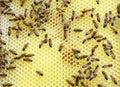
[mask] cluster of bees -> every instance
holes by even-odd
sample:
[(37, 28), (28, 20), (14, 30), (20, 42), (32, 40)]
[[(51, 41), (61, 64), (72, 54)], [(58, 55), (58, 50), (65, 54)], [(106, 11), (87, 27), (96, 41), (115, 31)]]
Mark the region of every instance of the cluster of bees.
[[(42, 25), (43, 24), (49, 20), (50, 6), (52, 0), (45, 1), (45, 2), (42, 0), (35, 1), (37, 0), (33, 0), (33, 4), (31, 4), (31, 8), (33, 8), (29, 11), (29, 13), (27, 8), (25, 8), (24, 13), (25, 14), (16, 15), (12, 10), (10, 7), (10, 2), (11, 4), (12, 0), (0, 0), (0, 14), (3, 15), (9, 15), (14, 16), (8, 20), (11, 22), (15, 22), (16, 24), (16, 26), (9, 26), (8, 29), (8, 36), (10, 36), (12, 32), (12, 31), (16, 31), (16, 38), (19, 38), (20, 32), (22, 32), (23, 28), (21, 27), (21, 23), (25, 25), (27, 27), (29, 27), (28, 34), (29, 37), (33, 32), (36, 37), (40, 36), (37, 30), (47, 31), (46, 30)], [(98, 45), (96, 45), (92, 47), (90, 55), (79, 55), (80, 52), (81, 51), (75, 48), (71, 48), (75, 58), (78, 59), (86, 59), (87, 61), (87, 63), (83, 64), (82, 67), (84, 69), (84, 73), (80, 70), (78, 70), (77, 74), (72, 75), (71, 77), (75, 79), (75, 83), (74, 83), (70, 80), (66, 79), (66, 81), (69, 85), (74, 86), (78, 86), (81, 79), (89, 79), (90, 81), (97, 77), (97, 72), (100, 66), (98, 65), (95, 66), (93, 70), (91, 66), (90, 66), (94, 61), (99, 62), (100, 60), (99, 58), (95, 58), (94, 55), (95, 52), (98, 47)], [(32, 62), (33, 60), (30, 58), (35, 55), (33, 53), (29, 54), (24, 53), (19, 55), (17, 52), (12, 49), (6, 50), (3, 45), (6, 45), (6, 43), (0, 36), (0, 44), (1, 42), (0, 49), (0, 77), (6, 77), (8, 76), (6, 72), (4, 71), (8, 70), (6, 71), (12, 70), (16, 68), (17, 67), (13, 65), (16, 60), (20, 60), (21, 59), (24, 61), (28, 62)], [(103, 41), (106, 41), (106, 43), (102, 44), (104, 51), (107, 56), (111, 56), (114, 60), (116, 57), (116, 56), (113, 51), (113, 46), (111, 42), (105, 37), (101, 35), (99, 35), (97, 30), (89, 29), (84, 35), (88, 37), (84, 39), (82, 43), (84, 44), (91, 40), (92, 39), (94, 39), (99, 43)], [(80, 19), (83, 17), (85, 17), (85, 14), (90, 13), (90, 17), (93, 18), (95, 15), (94, 11), (95, 9), (93, 8), (89, 9), (85, 9), (81, 10), (81, 14), (77, 15), (76, 15), (74, 9), (72, 12), (72, 16), (71, 14), (70, 20), (67, 20), (65, 16), (64, 17), (63, 12), (65, 12), (62, 8), (58, 8), (57, 6), (56, 10), (58, 11), (61, 18), (61, 21), (63, 25), (63, 36), (65, 40), (68, 37), (67, 32), (72, 21), (73, 21), (76, 19)], [(103, 28), (106, 28), (108, 25), (109, 23), (110, 27), (110, 28), (114, 34), (118, 34), (117, 30), (114, 26), (116, 17), (112, 15), (112, 11), (107, 12), (109, 13), (105, 13), (105, 16), (103, 22)], [(43, 44), (48, 42), (50, 47), (54, 46), (53, 45), (52, 41), (49, 37), (48, 39), (48, 34), (45, 34), (45, 36), (43, 40), (39, 43), (39, 48), (41, 48)], [(95, 28), (98, 29), (99, 27), (98, 23), (99, 23), (102, 21), (100, 17), (99, 13), (96, 13), (96, 19), (93, 19), (92, 21)], [(106, 73), (103, 69), (102, 73), (106, 81), (107, 80), (108, 80), (110, 76), (111, 80), (117, 85), (117, 81), (115, 77), (113, 75), (109, 75)], [(61, 0), (63, 1), (62, 4), (63, 7), (68, 7), (68, 6), (70, 3), (70, 1), (68, 0)], [(9, 87), (13, 85), (14, 84), (10, 83), (7, 82), (1, 85), (4, 87)], [(120, 4), (118, 4), (117, 9), (117, 17), (120, 18)], [(65, 47), (63, 43), (62, 42), (59, 46), (58, 51), (61, 52), (64, 47)], [(23, 53), (28, 47), (29, 43), (25, 43), (22, 49)], [(108, 64), (101, 66), (104, 70), (104, 68), (108, 68), (113, 66), (113, 64)], [(20, 0), (20, 6), (23, 7), (26, 0)], [(43, 75), (42, 71), (38, 70), (35, 72), (42, 77)], [(10, 60), (9, 61), (7, 57), (11, 54), (15, 56), (15, 57)], [(81, 85), (84, 87), (88, 87), (88, 85), (84, 82), (82, 80)], [(81, 32), (84, 30), (80, 29), (75, 29), (72, 31), (77, 32)], [(106, 87), (106, 86), (102, 84), (98, 84), (98, 87)], [(31, 18), (31, 21), (26, 20), (27, 17)], [(100, 3), (99, 0), (96, 0), (97, 5), (98, 4)], [(2, 30), (0, 30), (0, 34), (2, 35)], [(38, 8), (35, 7), (39, 5), (41, 6)]]

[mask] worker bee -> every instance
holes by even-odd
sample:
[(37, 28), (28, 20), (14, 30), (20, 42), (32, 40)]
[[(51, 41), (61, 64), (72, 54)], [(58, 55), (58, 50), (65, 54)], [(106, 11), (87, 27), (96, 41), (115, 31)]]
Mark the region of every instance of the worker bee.
[(93, 38), (89, 37), (85, 39), (84, 39), (82, 43), (83, 44), (87, 42)]
[(21, 29), (20, 25), (18, 21), (17, 26), (20, 31), (22, 31), (22, 27)]
[(83, 82), (81, 82), (81, 85), (84, 87), (88, 87), (88, 85)]
[(90, 11), (90, 15), (92, 19), (94, 14), (94, 9), (93, 7)]
[(92, 53), (91, 53), (93, 56), (95, 51), (98, 47), (98, 45), (94, 45), (96, 46), (92, 47)]
[(25, 51), (29, 44), (30, 43), (26, 43), (23, 47), (22, 50)]
[(61, 43), (58, 50), (58, 51), (62, 52), (61, 51), (64, 47), (63, 43)]
[(23, 58), (23, 61), (30, 62), (34, 61), (33, 60), (29, 58)]
[(28, 21), (23, 21), (23, 24), (27, 25), (25, 26), (30, 26), (32, 28), (33, 27), (32, 22)]
[(112, 29), (113, 33), (118, 34), (118, 31), (113, 27), (109, 27)]
[(115, 85), (116, 84), (117, 86), (117, 81), (115, 77), (112, 75), (110, 75), (111, 78)]
[(105, 64), (107, 65), (103, 65), (102, 68), (106, 68), (114, 66), (111, 64)]
[(69, 85), (74, 86), (74, 82), (73, 84), (70, 80), (66, 79), (66, 81)]
[(84, 15), (84, 14), (80, 14), (78, 15), (74, 18), (79, 19), (85, 16)]
[(99, 4), (99, 0), (96, 0), (96, 3)]
[(73, 22), (75, 15), (75, 11), (73, 9), (71, 19)]
[(85, 9), (84, 7), (84, 9), (80, 11), (84, 14), (92, 10), (90, 9)]
[(0, 73), (0, 77), (6, 77), (8, 75), (5, 73)]
[(16, 33), (16, 38), (19, 38), (19, 30), (17, 30)]
[(99, 42), (103, 41), (107, 39), (108, 38), (104, 37), (97, 40), (97, 42)]
[(25, 1), (26, 0), (20, 0), (21, 2), (20, 6), (22, 7), (24, 5)]
[(116, 56), (112, 50), (110, 50), (111, 57), (114, 59), (116, 58)]
[(12, 70), (16, 68), (16, 67), (11, 65), (7, 67), (6, 66), (7, 70)]
[(41, 48), (42, 44), (43, 46), (44, 41), (41, 41), (39, 44), (39, 48)]
[(98, 27), (98, 25), (96, 21), (94, 20), (92, 20), (93, 23), (95, 28), (97, 29)]
[(95, 39), (100, 39), (104, 37), (102, 35), (98, 35), (93, 37)]
[(24, 16), (25, 17), (27, 17), (27, 9), (25, 7)]
[(33, 18), (33, 10), (30, 10), (30, 15), (29, 13), (30, 18)]
[(94, 79), (96, 76), (97, 78), (97, 74), (96, 73), (92, 73), (90, 77), (90, 81)]
[(100, 61), (100, 59), (96, 58), (91, 58), (90, 61), (92, 62), (96, 61)]
[(28, 36), (30, 36), (34, 30), (34, 28), (31, 28), (28, 32)]
[(0, 43), (4, 45), (6, 45), (6, 42), (4, 40), (0, 38)]
[(41, 76), (43, 76), (43, 75), (42, 71), (38, 70), (35, 72)]
[(24, 20), (25, 18), (25, 16), (21, 14), (19, 16), (20, 20)]
[(87, 67), (92, 64), (90, 63), (92, 62), (89, 62), (84, 64), (83, 63), (82, 68), (86, 68)]
[(99, 65), (96, 65), (94, 70), (93, 71), (94, 74), (98, 69), (99, 67)]
[(84, 79), (84, 75), (81, 70), (78, 70), (79, 76), (80, 74), (80, 79)]
[(18, 55), (17, 52), (11, 49), (9, 50), (12, 54), (17, 55)]
[(67, 37), (67, 30), (65, 28), (63, 32), (64, 39), (68, 38)]
[(48, 39), (48, 34), (45, 34), (44, 44), (45, 43), (47, 43)]
[(91, 38), (94, 38), (96, 35), (98, 31), (94, 31), (91, 36)]
[(93, 32), (93, 29), (91, 29), (89, 30), (85, 33), (86, 36)]
[(99, 13), (96, 14), (97, 17), (97, 21), (100, 22), (101, 20), (99, 14)]
[(84, 59), (88, 57), (88, 55), (83, 55), (79, 56), (79, 59)]
[(74, 29), (74, 32), (82, 32), (84, 30), (78, 29)]
[(23, 53), (19, 56), (14, 58), (15, 59), (20, 59), (24, 57), (25, 57), (25, 55), (27, 54)]
[(105, 79), (108, 80), (108, 76), (106, 72), (104, 71), (102, 71), (102, 73)]
[(109, 11), (109, 19), (111, 20), (113, 17), (112, 13), (113, 12)]
[(107, 27), (108, 21), (108, 13), (105, 13), (104, 24), (103, 26), (104, 28)]
[(111, 21), (111, 25), (114, 26), (115, 22), (115, 18), (116, 20), (115, 16), (114, 16)]
[(10, 64), (12, 64), (16, 61), (15, 60), (13, 57), (10, 61)]
[(34, 33), (38, 38), (39, 34), (34, 28)]
[(93, 68), (90, 66), (84, 70), (84, 74), (87, 74), (90, 70), (91, 69)]
[(14, 85), (11, 83), (5, 83), (1, 85), (4, 87), (10, 87)]
[(107, 87), (105, 85), (99, 84), (98, 83), (98, 87)]
[(53, 40), (49, 39), (49, 46), (52, 47), (52, 41)]
[(77, 74), (71, 76), (74, 78), (75, 78), (75, 82), (76, 86), (78, 86), (80, 77), (78, 76), (80, 75), (75, 75)]
[(28, 54), (26, 54), (25, 57), (33, 57), (35, 55), (32, 53)]
[(39, 0), (39, 1), (34, 0), (33, 2), (36, 6), (37, 5), (43, 2), (43, 0)]
[(80, 53), (80, 50), (76, 49), (77, 48), (72, 48), (72, 51), (75, 53)]
[(108, 48), (112, 49), (113, 47), (112, 43), (108, 40), (107, 39)]

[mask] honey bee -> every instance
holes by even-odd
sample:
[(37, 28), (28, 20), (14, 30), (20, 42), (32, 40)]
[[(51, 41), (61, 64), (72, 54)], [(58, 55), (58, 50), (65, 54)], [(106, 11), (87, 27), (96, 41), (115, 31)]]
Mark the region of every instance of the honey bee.
[(15, 60), (13, 57), (10, 61), (10, 64), (12, 64), (16, 61)]
[(99, 4), (99, 0), (96, 0), (96, 3)]
[(97, 40), (97, 42), (99, 42), (103, 41), (107, 39), (108, 38), (104, 37)]
[(103, 65), (102, 68), (106, 68), (114, 66), (111, 64), (105, 64), (107, 65)]
[(35, 7), (32, 3), (31, 6), (34, 12), (36, 12), (36, 11)]
[(23, 61), (30, 62), (34, 61), (33, 60), (29, 58), (23, 58)]
[(80, 14), (78, 15), (74, 18), (79, 19), (85, 16), (84, 15), (84, 14)]
[(120, 4), (118, 4), (117, 7), (117, 11), (118, 15), (117, 15), (119, 19), (120, 17)]
[(98, 35), (93, 37), (95, 39), (99, 39), (104, 37), (102, 35)]
[(15, 13), (11, 11), (9, 11), (5, 13), (4, 14), (15, 16)]
[(11, 28), (9, 26), (8, 30), (8, 34), (10, 37), (11, 33)]
[(75, 15), (75, 11), (73, 9), (71, 19), (73, 22)]
[(116, 58), (116, 56), (112, 50), (110, 50), (111, 57), (114, 59)]
[(16, 38), (19, 38), (19, 30), (17, 30), (16, 33)]
[(0, 43), (4, 45), (6, 45), (6, 42), (4, 40), (0, 38)]
[(80, 79), (84, 79), (84, 75), (80, 69), (78, 72), (80, 76)]
[(107, 87), (105, 85), (99, 84), (98, 83), (98, 87)]
[(88, 85), (83, 82), (81, 82), (81, 85), (84, 87), (88, 87)]
[(79, 59), (83, 59), (88, 57), (88, 55), (83, 55), (79, 56)]
[(30, 18), (33, 18), (33, 10), (30, 10), (30, 15), (29, 13)]
[(43, 76), (43, 73), (39, 70), (38, 70), (35, 72), (41, 76)]
[(34, 28), (31, 28), (28, 32), (28, 36), (30, 36), (34, 30)]
[(4, 87), (10, 87), (14, 85), (11, 83), (5, 83), (1, 85)]
[(92, 33), (93, 31), (93, 29), (88, 30), (85, 34), (86, 36)]
[(24, 20), (25, 18), (25, 16), (21, 14), (19, 16), (20, 20)]
[(90, 80), (90, 81), (94, 79), (96, 76), (97, 78), (97, 74), (93, 73), (92, 75), (91, 73)]
[(110, 75), (111, 78), (115, 85), (116, 84), (117, 86), (117, 81), (115, 77), (112, 75)]
[(78, 76), (80, 75), (75, 75), (77, 74), (71, 76), (76, 79), (75, 82), (76, 82), (76, 86), (78, 86), (80, 77)]
[(111, 25), (114, 26), (115, 22), (115, 18), (116, 20), (115, 16), (114, 16), (111, 21)]
[(17, 52), (11, 49), (8, 51), (15, 55), (18, 55)]
[(49, 39), (49, 46), (52, 47), (52, 41), (53, 40)]
[(95, 28), (97, 29), (98, 27), (98, 25), (96, 21), (94, 20), (92, 20), (93, 23)]
[(22, 29), (18, 21), (17, 26), (20, 31), (22, 31)]
[(30, 43), (26, 43), (26, 45), (25, 43), (22, 49), (24, 51), (25, 51), (29, 44)]
[(75, 53), (80, 53), (80, 50), (76, 49), (77, 48), (72, 48), (72, 51)]
[(48, 34), (45, 34), (44, 44), (45, 43), (49, 42), (48, 41)]
[(61, 43), (58, 50), (58, 51), (62, 52), (61, 51), (64, 47), (63, 43)]
[(91, 58), (90, 60), (92, 61), (90, 62), (99, 61), (101, 60), (97, 58)]
[(39, 0), (39, 1), (34, 0), (33, 2), (36, 6), (37, 5), (43, 2), (43, 0)]
[(6, 77), (8, 75), (5, 73), (0, 73), (0, 77)]
[(26, 0), (20, 0), (21, 2), (20, 6), (22, 7), (24, 5), (25, 1)]
[(27, 26), (33, 27), (32, 22), (28, 21), (23, 21), (23, 25), (24, 24)]
[(90, 70), (91, 69), (93, 68), (90, 66), (84, 70), (84, 74), (87, 74)]
[(41, 48), (42, 44), (43, 46), (44, 41), (41, 41), (39, 45), (39, 48)]
[(99, 67), (99, 65), (96, 65), (94, 71), (93, 69), (93, 73), (97, 72), (97, 71)]
[(94, 45), (96, 46), (92, 47), (92, 54), (94, 55), (95, 50), (98, 48), (98, 45)]
[(97, 17), (97, 21), (100, 22), (101, 20), (99, 14), (99, 13), (96, 14)]
[(15, 21), (20, 20), (20, 17), (18, 16), (16, 16), (8, 20), (11, 21)]
[(92, 39), (93, 38), (89, 37), (85, 39), (84, 39), (82, 43), (83, 44)]
[(92, 64), (90, 63), (92, 62), (89, 62), (84, 64), (83, 63), (82, 68), (86, 68), (87, 67)]
[(103, 26), (104, 28), (107, 27), (108, 21), (108, 13), (105, 13), (104, 24)]
[(11, 65), (7, 67), (6, 66), (7, 70), (12, 70), (16, 68), (16, 67)]
[(94, 38), (96, 35), (98, 31), (94, 31), (91, 36), (91, 38)]
[(109, 19), (111, 20), (113, 17), (112, 13), (113, 12), (109, 11)]
[(69, 85), (74, 86), (74, 82), (73, 84), (70, 80), (66, 79), (66, 81)]
[(108, 76), (106, 72), (104, 71), (102, 71), (102, 73), (105, 79), (108, 80)]
[(57, 10), (61, 13), (61, 12), (65, 12), (63, 9), (56, 7)]
[(27, 9), (25, 7), (24, 16), (25, 17), (27, 17)]
[(113, 33), (118, 34), (118, 31), (113, 27), (109, 27), (112, 29)]
[(92, 19), (94, 14), (94, 9), (93, 7), (90, 11), (90, 15)]
[(80, 11), (84, 14), (92, 10), (90, 9), (85, 9), (84, 7), (84, 9)]
[(65, 40), (67, 37), (67, 30), (65, 28), (63, 34)]
[(108, 57), (109, 55), (109, 50), (106, 46), (105, 47), (103, 43), (104, 51), (105, 52)]
[(33, 57), (35, 55), (32, 53), (30, 54), (26, 54), (25, 57)]
[(19, 56), (14, 58), (15, 59), (20, 59), (24, 57), (25, 57), (25, 55), (27, 54), (23, 53)]
[(39, 34), (34, 28), (34, 33), (38, 38)]
[(108, 46), (111, 50), (113, 47), (112, 43), (108, 40), (107, 41)]
[(82, 32), (84, 30), (78, 29), (74, 29), (74, 32)]

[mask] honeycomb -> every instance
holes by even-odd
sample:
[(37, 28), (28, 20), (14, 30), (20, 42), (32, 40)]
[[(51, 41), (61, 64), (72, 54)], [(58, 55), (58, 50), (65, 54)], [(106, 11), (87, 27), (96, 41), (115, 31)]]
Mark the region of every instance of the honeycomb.
[[(42, 26), (46, 29), (45, 33), (44, 31), (38, 31), (40, 37), (36, 37), (33, 33), (28, 37), (27, 32), (28, 34), (29, 27), (28, 27), (21, 23), (21, 25), (23, 30), (24, 31), (20, 32), (19, 38), (15, 37), (16, 32), (12, 32), (11, 36), (7, 35), (9, 25), (10, 26), (15, 26), (17, 22), (10, 22), (9, 19), (13, 17), (9, 15), (1, 15), (0, 18), (0, 28), (4, 34), (1, 36), (7, 43), (5, 48), (9, 49), (13, 49), (19, 54), (23, 53), (22, 48), (27, 41), (29, 43), (28, 47), (25, 51), (25, 53), (33, 53), (36, 55), (31, 58), (34, 62), (26, 62), (22, 60), (17, 61), (12, 65), (16, 65), (16, 70), (6, 71), (8, 75), (6, 78), (0, 78), (0, 84), (4, 84), (2, 83), (9, 82), (13, 84), (13, 86), (11, 87), (72, 87), (66, 82), (66, 78), (74, 82), (74, 78), (71, 77), (71, 75), (76, 74), (78, 70), (84, 71), (83, 70), (85, 69), (82, 69), (82, 65), (86, 63), (86, 59), (80, 59), (82, 60), (77, 59), (73, 56), (73, 52), (71, 51), (71, 47), (79, 49), (81, 51), (80, 55), (86, 55), (90, 54), (91, 50), (91, 48), (97, 44), (99, 46), (98, 47), (95, 53), (95, 57), (99, 58), (101, 60), (99, 62), (95, 62), (91, 63), (92, 69), (98, 64), (100, 66), (98, 70), (97, 71), (97, 77), (91, 81), (87, 80), (88, 79), (80, 80), (79, 82), (79, 86), (75, 86), (78, 87), (82, 87), (81, 82), (82, 81), (84, 81), (90, 87), (97, 87), (97, 84), (102, 84), (107, 86), (105, 87), (120, 87), (120, 48), (119, 50), (120, 44), (120, 19), (116, 18), (115, 24), (114, 27), (116, 27), (118, 32), (118, 35), (114, 34), (110, 29), (110, 25), (109, 25), (105, 28), (103, 28), (103, 22), (99, 22), (99, 28), (95, 29), (93, 24), (91, 20), (92, 20), (89, 13), (84, 15), (86, 16), (82, 18), (72, 21), (69, 28), (67, 39), (64, 39), (63, 34), (63, 26), (61, 22), (61, 18), (58, 14), (58, 12), (55, 7), (58, 7), (64, 9), (64, 14), (67, 20), (71, 17), (72, 10), (74, 10), (76, 15), (80, 14), (80, 11), (85, 8), (95, 8), (95, 13), (99, 13), (102, 21), (104, 18), (104, 14), (107, 12), (112, 11), (112, 14), (116, 16), (117, 14), (116, 8), (118, 3), (120, 3), (120, 0), (100, 0), (100, 4), (98, 5), (95, 0), (71, 0), (69, 5), (67, 6), (69, 7), (63, 7), (62, 4), (62, 0), (52, 0), (50, 8), (49, 21), (45, 23)], [(85, 33), (92, 28), (95, 30), (98, 30), (98, 33), (106, 37), (110, 40), (113, 45), (113, 50), (116, 55), (116, 59), (114, 61), (110, 56), (106, 56), (103, 49), (102, 44), (104, 41), (100, 43), (96, 42), (97, 41), (93, 39), (89, 41), (85, 44), (82, 44), (82, 40), (86, 38)], [(14, 2), (10, 3), (10, 7), (12, 10), (16, 15), (23, 14), (26, 7), (28, 10), (27, 15), (29, 15), (29, 12), (31, 8), (32, 0), (26, 0), (23, 7), (20, 6), (20, 0), (14, 0), (12, 1)], [(44, 34), (48, 34), (48, 37), (52, 39), (53, 45), (51, 49), (48, 44), (44, 44), (40, 49), (39, 46), (40, 41), (44, 39)], [(106, 71), (109, 76), (109, 80), (105, 80), (101, 72), (102, 70)], [(110, 75), (112, 75), (116, 77), (118, 84), (116, 85), (111, 81)], [(101, 66), (105, 64), (113, 64), (113, 67), (104, 69)], [(40, 69), (43, 73), (43, 77), (39, 76), (35, 71)], [(64, 45), (64, 47), (60, 53), (58, 50), (59, 46), (62, 42)], [(73, 32), (74, 28), (79, 28), (83, 30), (82, 32)], [(14, 57), (13, 55), (9, 55), (9, 60), (13, 58)], [(31, 20), (29, 17), (25, 20)], [(93, 19), (97, 19), (96, 18), (95, 14)]]

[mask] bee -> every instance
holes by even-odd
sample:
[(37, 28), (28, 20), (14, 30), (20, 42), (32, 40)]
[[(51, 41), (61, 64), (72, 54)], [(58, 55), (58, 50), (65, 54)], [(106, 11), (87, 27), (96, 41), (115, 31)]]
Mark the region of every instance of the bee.
[(45, 34), (44, 44), (45, 43), (47, 43), (48, 39), (48, 34)]
[(93, 7), (90, 11), (90, 15), (92, 19), (94, 14), (94, 9)]
[(88, 87), (88, 85), (83, 82), (81, 82), (81, 85), (84, 87)]
[(104, 23), (103, 28), (107, 27), (108, 21), (108, 13), (105, 13)]
[(115, 85), (116, 84), (117, 86), (117, 81), (115, 77), (112, 75), (110, 75), (111, 78)]
[(39, 34), (34, 28), (34, 33), (38, 38)]
[(16, 16), (8, 20), (11, 21), (15, 21), (20, 20), (20, 17), (18, 16)]
[(47, 8), (51, 7), (50, 6), (50, 4), (52, 0), (48, 0), (48, 2), (45, 2), (46, 9)]
[(26, 45), (25, 43), (22, 49), (24, 51), (25, 51), (29, 44), (30, 43), (26, 43)]
[(97, 71), (99, 67), (99, 65), (96, 65), (94, 71), (93, 69), (93, 73), (97, 72)]
[(66, 81), (69, 85), (74, 86), (74, 82), (73, 84), (70, 80), (66, 79)]
[(93, 29), (88, 30), (85, 34), (86, 36), (92, 33), (93, 31)]
[(92, 61), (90, 62), (99, 61), (101, 60), (97, 58), (91, 58), (90, 60)]
[(90, 81), (94, 79), (96, 76), (97, 78), (97, 74), (93, 73), (92, 73), (90, 77)]
[(84, 39), (82, 43), (83, 44), (87, 42), (93, 38), (89, 37), (85, 39)]
[(16, 61), (15, 60), (13, 57), (10, 61), (10, 64), (12, 64)]
[(39, 0), (39, 1), (34, 0), (33, 2), (36, 6), (37, 5), (43, 2), (43, 0)]
[(73, 9), (71, 19), (73, 22), (75, 15), (75, 11)]
[(23, 21), (23, 25), (24, 24), (27, 26), (33, 27), (32, 22), (28, 21)]
[(28, 36), (30, 36), (34, 30), (34, 28), (31, 28), (28, 32)]
[(96, 3), (99, 4), (99, 0), (96, 0)]
[(109, 27), (112, 29), (113, 33), (118, 34), (118, 31), (113, 27)]
[(6, 42), (0, 38), (0, 43), (4, 45), (6, 45)]
[(7, 70), (12, 70), (16, 68), (16, 67), (11, 65), (7, 67), (6, 66)]
[(20, 31), (22, 31), (22, 29), (18, 21), (17, 26)]
[(27, 9), (25, 7), (24, 16), (25, 17), (27, 17)]
[(83, 63), (82, 68), (86, 68), (87, 67), (92, 64), (90, 63), (92, 62), (89, 62), (84, 64)]
[(63, 43), (61, 43), (58, 50), (58, 51), (62, 52), (61, 51), (64, 47)]
[(111, 57), (114, 59), (116, 58), (116, 56), (112, 50), (110, 50)]
[(33, 60), (29, 58), (23, 58), (23, 61), (30, 62), (34, 61)]
[(12, 28), (8, 27), (8, 34), (10, 37), (11, 33), (11, 29)]
[(30, 18), (33, 18), (33, 10), (30, 10), (30, 15), (29, 13)]
[(15, 16), (15, 13), (11, 11), (9, 12), (3, 13), (5, 14)]
[(65, 40), (67, 37), (67, 30), (65, 28), (63, 34)]
[(98, 35), (93, 37), (95, 39), (99, 39), (104, 37), (102, 35)]
[(25, 18), (25, 16), (21, 14), (19, 16), (20, 20), (24, 20)]
[(74, 29), (74, 32), (82, 32), (84, 30), (78, 29)]
[(15, 51), (11, 49), (8, 51), (15, 55), (17, 55), (19, 54)]
[(41, 76), (43, 76), (43, 75), (42, 71), (38, 70), (35, 72)]
[(92, 55), (94, 55), (94, 53), (98, 47), (98, 45), (94, 45), (96, 46), (92, 47)]
[(0, 73), (0, 77), (6, 77), (8, 75), (5, 73)]
[(91, 38), (94, 38), (96, 35), (98, 31), (94, 31), (91, 36)]
[(81, 70), (78, 70), (79, 76), (80, 74), (80, 79), (84, 79), (84, 75)]
[(109, 50), (106, 46), (105, 47), (103, 43), (103, 45), (105, 54), (108, 56), (109, 56)]
[(108, 46), (111, 50), (113, 47), (112, 43), (108, 40), (107, 41)]
[(102, 68), (106, 68), (114, 66), (111, 64), (105, 64), (107, 65), (103, 65)]
[(72, 48), (72, 51), (75, 53), (80, 53), (80, 50), (76, 49), (77, 48)]
[(84, 14), (79, 14), (81, 15), (78, 15), (74, 18), (79, 19), (85, 16), (84, 15)]
[(94, 20), (92, 20), (93, 23), (95, 28), (97, 29), (98, 27), (98, 25), (96, 21)]
[(84, 14), (92, 10), (90, 9), (85, 9), (84, 7), (84, 9), (80, 11)]
[(108, 38), (104, 37), (97, 40), (97, 42), (99, 42), (103, 41), (107, 39)]
[(16, 33), (16, 38), (19, 38), (19, 30), (17, 30)]
[(109, 11), (109, 19), (111, 20), (113, 17), (112, 13), (113, 12)]
[(14, 58), (15, 59), (20, 59), (24, 57), (25, 57), (25, 55), (27, 54), (23, 53), (19, 56)]
[(114, 26), (115, 22), (115, 18), (116, 20), (115, 16), (114, 16), (111, 21), (111, 25)]
[(96, 14), (97, 17), (97, 21), (100, 22), (101, 20), (99, 14), (99, 13)]
[(57, 10), (61, 13), (61, 12), (65, 12), (63, 9), (56, 7)]
[(84, 74), (86, 74), (93, 68), (90, 66), (84, 70)]
[(105, 85), (99, 84), (98, 83), (98, 87), (107, 87)]
[(14, 85), (11, 83), (5, 83), (1, 85), (4, 87), (10, 87)]
[(42, 44), (43, 46), (44, 41), (41, 41), (39, 45), (39, 48), (41, 48)]
[(52, 47), (52, 41), (53, 40), (49, 39), (49, 46)]
[(36, 11), (35, 7), (32, 3), (31, 6), (34, 12), (36, 12)]
[(102, 71), (102, 73), (105, 79), (108, 80), (108, 76), (106, 72), (104, 71)]
[(71, 76), (74, 78), (75, 78), (76, 86), (78, 86), (80, 77), (78, 76), (80, 75), (75, 75), (77, 74)]
[(24, 5), (25, 1), (26, 0), (20, 0), (21, 2), (20, 6), (22, 7)]
[(30, 54), (26, 54), (25, 57), (33, 57), (35, 55), (32, 53)]
[(88, 55), (83, 55), (79, 56), (79, 59), (83, 59), (88, 57)]

